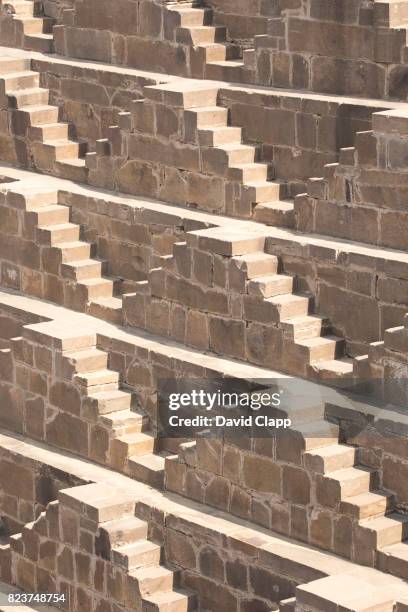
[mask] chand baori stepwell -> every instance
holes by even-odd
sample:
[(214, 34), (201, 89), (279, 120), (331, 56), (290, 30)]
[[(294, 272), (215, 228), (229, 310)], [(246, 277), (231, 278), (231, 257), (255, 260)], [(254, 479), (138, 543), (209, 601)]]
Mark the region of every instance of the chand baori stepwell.
[[(22, 610), (101, 612), (408, 612), (408, 0), (0, 0), (0, 609), (17, 602)], [(218, 431), (218, 435), (164, 436), (159, 424), (163, 380), (178, 389), (196, 379), (211, 386), (217, 381), (257, 388), (263, 384), (312, 385), (323, 401), (299, 404), (288, 430), (261, 436)], [(41, 601), (30, 594), (59, 595)]]

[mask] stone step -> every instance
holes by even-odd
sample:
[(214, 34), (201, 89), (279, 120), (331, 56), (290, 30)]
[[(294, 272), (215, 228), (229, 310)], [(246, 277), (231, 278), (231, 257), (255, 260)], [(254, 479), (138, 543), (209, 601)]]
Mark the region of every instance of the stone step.
[(160, 592), (167, 592), (174, 588), (177, 574), (173, 571), (163, 566), (159, 565), (160, 566), (153, 566), (129, 571), (129, 575), (136, 579), (138, 583), (140, 593), (142, 596), (154, 594)]
[(55, 244), (53, 248), (61, 250), (61, 258), (63, 263), (68, 263), (84, 259), (89, 259), (91, 252), (91, 246), (89, 243), (80, 241), (72, 241), (68, 242), (64, 242)]
[(260, 163), (251, 163), (247, 164), (244, 164), (229, 168), (228, 178), (244, 183), (262, 181), (266, 181), (268, 177), (268, 165)]
[(119, 384), (119, 376), (118, 372), (104, 368), (96, 371), (86, 372), (79, 372), (75, 375), (74, 379), (75, 383), (76, 383), (91, 390), (91, 394), (92, 392), (92, 387), (104, 385), (115, 384)]
[(132, 517), (125, 517), (102, 524), (99, 529), (99, 536), (104, 544), (109, 543), (110, 548), (117, 547), (133, 543), (140, 540), (145, 541), (148, 533), (148, 524), (134, 516)]
[(375, 586), (351, 575), (336, 574), (317, 580), (296, 587), (296, 610), (312, 610), (316, 612), (340, 611), (349, 612), (393, 612), (394, 597), (387, 588)]
[(145, 455), (129, 457), (128, 464), (128, 471), (129, 475), (139, 481), (159, 489), (163, 489), (164, 484), (165, 466), (165, 458), (158, 454), (147, 454)]
[(311, 338), (320, 337), (324, 329), (327, 320), (323, 317), (316, 315), (308, 315), (291, 318), (287, 320), (283, 319), (280, 322), (282, 328), (287, 336), (294, 341), (298, 341)]
[[(26, 58), (11, 58), (6, 57), (0, 59), (0, 75), (8, 74), (13, 73), (30, 71), (31, 65), (31, 60)], [(26, 2), (23, 3), (26, 4)]]
[(20, 19), (23, 25), (23, 30), (25, 35), (35, 35), (44, 33), (45, 25), (44, 20), (40, 18), (27, 16)]
[(266, 298), (265, 302), (275, 307), (280, 320), (287, 320), (293, 318), (307, 315), (310, 307), (310, 299), (307, 297), (299, 295), (287, 294)]
[(187, 109), (200, 108), (212, 106), (216, 108), (219, 88), (217, 85), (200, 82), (176, 81), (158, 85), (145, 87), (143, 91), (146, 98), (152, 99), (155, 101), (161, 100), (166, 105)]
[(25, 15), (33, 16), (35, 7), (34, 2), (27, 2), (27, 0), (13, 0), (9, 3), (13, 8), (13, 12), (16, 16)]
[(322, 379), (334, 381), (338, 379), (351, 379), (354, 369), (353, 364), (353, 360), (344, 357), (339, 359), (324, 360), (313, 364), (314, 370), (319, 373), (319, 378)]
[(61, 161), (56, 161), (55, 168), (57, 172), (57, 175), (68, 180), (71, 180), (82, 183), (87, 183), (88, 170), (84, 159), (76, 157), (77, 158), (68, 158)]
[(192, 612), (196, 610), (196, 596), (192, 591), (184, 590), (161, 592), (146, 596), (142, 600), (142, 612)]
[(48, 226), (40, 226), (36, 228), (36, 233), (37, 241), (41, 244), (54, 246), (64, 242), (75, 242), (79, 240), (80, 229), (78, 225), (70, 223), (66, 223), (64, 224), (59, 224)]
[(27, 211), (27, 216), (34, 224), (42, 226), (62, 225), (69, 222), (70, 214), (70, 210), (68, 207), (59, 205), (52, 205), (50, 206), (43, 206), (35, 210)]
[[(0, 80), (4, 82), (4, 87), (6, 92), (14, 91), (22, 89), (30, 88), (31, 89), (39, 87), (39, 83), (40, 77), (39, 73), (29, 70), (8, 73), (2, 76)], [(1, 70), (1, 64), (0, 67)]]
[(23, 43), (24, 43), (24, 48), (28, 50), (35, 51), (43, 53), (52, 53), (54, 49), (54, 42), (52, 34), (44, 33), (33, 35), (25, 35)]
[(225, 26), (196, 26), (194, 27), (179, 27), (176, 29), (175, 38), (176, 42), (183, 44), (196, 46), (203, 44), (209, 44), (222, 42), (226, 40), (226, 30)]
[(61, 506), (71, 508), (88, 520), (99, 523), (104, 523), (126, 517), (134, 516), (135, 512), (135, 501), (128, 493), (115, 489), (112, 484), (96, 483), (91, 483), (74, 487), (70, 487), (59, 491), (58, 498)]
[(99, 298), (105, 298), (112, 297), (113, 293), (114, 284), (112, 280), (100, 277), (96, 278), (84, 279), (78, 282), (78, 287), (83, 289), (87, 296), (87, 301), (92, 301)]
[(408, 516), (395, 513), (388, 514), (390, 515), (360, 520), (359, 527), (370, 533), (374, 547), (378, 549), (400, 543), (408, 537)]
[(292, 294), (293, 288), (293, 277), (282, 274), (273, 274), (259, 277), (250, 280), (247, 285), (249, 295), (253, 295), (266, 298), (288, 294)]
[(115, 453), (124, 457), (136, 457), (149, 454), (154, 452), (157, 442), (156, 438), (152, 434), (140, 432), (141, 433), (135, 433), (127, 434), (114, 440), (112, 444)]
[(344, 498), (340, 504), (340, 512), (348, 515), (359, 520), (385, 515), (391, 504), (393, 497), (391, 494), (384, 493), (380, 491), (371, 491)]
[(301, 340), (296, 340), (295, 343), (296, 349), (303, 355), (307, 362), (313, 364), (321, 361), (325, 361), (333, 359), (344, 354), (344, 339), (333, 335), (325, 335), (327, 336), (319, 337), (305, 338)]
[(260, 251), (259, 252), (255, 252), (233, 257), (232, 260), (233, 264), (239, 269), (245, 272), (247, 280), (251, 280), (261, 276), (272, 274), (277, 274), (278, 268), (278, 257)]
[(134, 569), (160, 564), (161, 547), (147, 540), (142, 540), (137, 542), (118, 547), (112, 548), (111, 561), (127, 570)]
[(34, 211), (38, 210), (46, 206), (51, 206), (56, 205), (58, 198), (58, 193), (54, 190), (39, 191), (37, 190), (29, 192), (22, 190), (17, 190), (17, 186), (15, 189), (11, 188), (7, 193), (6, 199), (7, 205), (21, 210)]
[(304, 454), (304, 463), (307, 468), (317, 473), (325, 474), (346, 468), (353, 467), (355, 463), (357, 454), (357, 449), (353, 447), (339, 444), (334, 444), (334, 445), (312, 451), (309, 451)]
[(68, 140), (58, 140), (56, 141), (48, 141), (41, 143), (39, 143), (44, 150), (45, 153), (50, 157), (50, 161), (55, 161), (68, 160), (79, 156), (80, 152), (80, 143)]
[(183, 7), (172, 7), (167, 10), (172, 13), (176, 13), (179, 19), (178, 21), (178, 25), (183, 27), (194, 26), (208, 25), (211, 21), (212, 15), (212, 10), (204, 8), (197, 8)]
[(108, 322), (119, 324), (122, 322), (122, 317), (123, 303), (121, 298), (115, 297), (108, 297), (106, 298), (100, 298), (92, 300), (89, 305), (88, 310), (89, 314)]
[(29, 130), (30, 138), (35, 141), (39, 142), (52, 141), (61, 141), (68, 140), (69, 134), (69, 123), (58, 122), (58, 123), (45, 124), (43, 125), (30, 127)]
[(277, 200), (284, 195), (285, 186), (281, 183), (276, 181), (258, 181), (256, 182), (246, 183), (243, 187), (246, 199), (253, 204), (264, 202), (271, 200)]
[(254, 220), (273, 226), (291, 228), (294, 226), (295, 217), (294, 212), (294, 206), (293, 202), (280, 201), (272, 202), (265, 202), (257, 204), (254, 209)]
[(375, 482), (377, 475), (376, 471), (360, 466), (357, 467), (350, 467), (328, 473), (324, 476), (331, 482), (333, 493), (337, 500), (343, 500), (349, 497), (369, 492), (373, 485), (375, 486)]
[(148, 426), (148, 418), (129, 409), (117, 411), (106, 414), (100, 416), (98, 422), (105, 427), (110, 430), (110, 435), (117, 438), (127, 434), (142, 432)]
[(207, 61), (205, 72), (206, 79), (211, 79), (232, 82), (242, 82), (242, 72), (245, 68), (245, 63), (241, 60), (224, 58), (221, 60)]
[(205, 129), (203, 128), (199, 128), (197, 133), (198, 141), (201, 146), (207, 146), (212, 147), (220, 145), (237, 143), (241, 144), (242, 134), (242, 129), (238, 127), (222, 126), (213, 126)]
[(314, 402), (306, 402), (305, 405), (300, 406), (300, 405), (289, 408), (286, 412), (292, 423), (292, 429), (297, 430), (303, 426), (311, 423), (315, 423), (319, 422), (324, 423), (324, 408), (319, 401)]
[(93, 372), (107, 369), (108, 361), (108, 354), (104, 351), (98, 350), (97, 347), (80, 351), (69, 352), (64, 354), (64, 358), (67, 359), (72, 366), (74, 372), (79, 373)]
[(255, 158), (255, 148), (247, 145), (236, 143), (226, 144), (218, 146), (216, 149), (217, 152), (223, 152), (228, 163), (228, 169), (233, 166), (250, 163), (253, 163)]
[(193, 123), (193, 129), (196, 129), (210, 127), (222, 127), (227, 126), (228, 118), (228, 109), (226, 108), (215, 106), (211, 106), (207, 107), (202, 107), (186, 110), (185, 115), (186, 121), (189, 121)]
[(130, 409), (132, 402), (132, 393), (117, 389), (108, 391), (96, 392), (92, 391), (88, 398), (95, 406), (95, 410), (96, 414), (105, 415), (112, 413)]
[(320, 419), (315, 422), (311, 422), (294, 427), (295, 431), (299, 432), (302, 436), (305, 451), (309, 451), (315, 449), (333, 445), (338, 443), (339, 439), (339, 426), (332, 424)]
[(74, 261), (62, 264), (61, 271), (62, 276), (70, 279), (79, 280), (100, 278), (103, 272), (104, 262), (92, 259), (85, 259), (78, 261)]
[(198, 48), (204, 52), (205, 56), (205, 61), (206, 65), (205, 68), (207, 71), (207, 66), (212, 62), (222, 61), (226, 60), (227, 54), (227, 48), (225, 44), (215, 43), (211, 43), (206, 45), (204, 44), (199, 45)]
[[(224, 227), (207, 230), (199, 230), (191, 235), (193, 242), (198, 238), (199, 248), (211, 252), (229, 257), (245, 255), (257, 252), (263, 251), (265, 243), (265, 237), (262, 235), (252, 234), (249, 232), (230, 230), (227, 235)], [(187, 243), (191, 237), (187, 234)]]
[(44, 124), (54, 123), (58, 122), (59, 108), (55, 106), (47, 105), (40, 105), (36, 106), (32, 105), (34, 106), (29, 106), (18, 109), (17, 111), (29, 116), (29, 124), (32, 126), (36, 126)]
[[(405, 540), (398, 543), (382, 547), (377, 553), (379, 570), (380, 569), (405, 580), (408, 580), (408, 544)], [(408, 599), (407, 601), (407, 612), (408, 612)], [(401, 611), (406, 609), (401, 607)]]

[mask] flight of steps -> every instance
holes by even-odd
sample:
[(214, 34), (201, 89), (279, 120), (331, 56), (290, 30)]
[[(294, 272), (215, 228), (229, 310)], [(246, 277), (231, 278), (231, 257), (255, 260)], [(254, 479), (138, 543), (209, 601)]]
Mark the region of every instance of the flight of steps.
[(220, 151), (220, 159), (225, 159), (225, 175), (228, 181), (236, 181), (242, 185), (242, 197), (246, 202), (250, 202), (254, 219), (268, 225), (292, 227), (294, 223), (294, 206), (293, 201), (286, 197), (286, 184), (271, 179), (271, 167), (266, 163), (256, 161), (257, 151), (255, 146), (242, 143), (242, 128), (229, 125), (228, 109), (217, 105), (185, 108), (186, 123), (195, 126), (198, 144), (202, 147), (211, 147)]
[[(123, 297), (124, 320), (142, 327), (153, 333), (157, 333), (156, 322), (149, 317), (140, 317), (141, 310), (150, 308), (148, 300), (180, 305), (198, 316), (217, 316), (219, 300), (227, 302), (235, 301), (242, 310), (242, 315), (235, 315), (229, 310), (222, 315), (233, 322), (241, 317), (248, 325), (248, 333), (234, 339), (234, 354), (229, 353), (227, 347), (210, 336), (205, 338), (185, 335), (176, 339), (201, 350), (210, 350), (225, 356), (233, 356), (259, 365), (250, 348), (253, 343), (251, 322), (264, 327), (267, 334), (269, 325), (281, 335), (282, 349), (276, 356), (276, 363), (272, 359), (272, 352), (267, 366), (295, 375), (332, 383), (353, 386), (354, 360), (346, 356), (344, 339), (332, 334), (329, 323), (325, 317), (313, 313), (313, 297), (309, 294), (296, 292), (295, 278), (279, 271), (279, 260), (277, 256), (263, 252), (264, 237), (241, 229), (228, 231), (223, 227), (188, 232), (186, 242), (174, 243), (173, 255), (163, 258), (163, 267), (151, 269), (147, 280), (135, 283), (135, 294), (129, 294)], [(211, 263), (204, 264), (209, 268), (201, 281), (191, 276), (190, 269), (197, 253), (202, 256), (204, 261), (211, 262), (214, 257), (220, 259), (228, 277), (222, 289), (212, 281)], [(168, 327), (159, 333), (173, 337), (173, 329)], [(197, 297), (208, 291), (208, 302)]]
[(98, 423), (103, 429), (108, 431), (110, 441), (109, 448), (109, 465), (114, 468), (156, 488), (162, 489), (164, 478), (164, 456), (157, 451), (157, 440), (148, 427), (148, 419), (139, 413), (133, 410), (135, 399), (131, 391), (121, 387), (118, 372), (108, 369), (108, 353), (91, 345), (72, 352), (67, 352), (63, 354), (67, 375), (81, 390), (85, 397), (86, 411), (87, 415)]
[(327, 496), (324, 500), (324, 505), (336, 508), (338, 513), (348, 517), (357, 522), (354, 529), (354, 548), (352, 556), (356, 562), (374, 566), (386, 572), (408, 580), (408, 515), (400, 513), (395, 507), (395, 500), (392, 494), (381, 488), (377, 471), (366, 467), (360, 463), (358, 448), (336, 442), (332, 444), (327, 437), (318, 448), (307, 449), (303, 458), (305, 467), (321, 475)]
[(240, 44), (228, 43), (226, 27), (213, 25), (213, 15), (211, 9), (202, 5), (201, 0), (197, 2), (170, 2), (166, 6), (173, 18), (175, 25), (175, 42), (192, 46), (202, 59), (204, 78), (211, 79), (238, 82), (248, 80), (247, 74), (252, 70), (253, 49), (244, 49)]
[(293, 342), (296, 354), (310, 365), (311, 371), (329, 378), (337, 379), (339, 376), (350, 377), (353, 371), (352, 361), (346, 358), (344, 354), (344, 340), (330, 333), (327, 320), (323, 317), (312, 313), (313, 307), (313, 298), (308, 295), (295, 293), (294, 277), (278, 272), (279, 262), (277, 257), (260, 251), (237, 257), (239, 265), (247, 270), (247, 293), (264, 301), (265, 307), (270, 314), (270, 320), (276, 320), (289, 342)]
[[(107, 352), (96, 347), (94, 335), (72, 331), (72, 343), (60, 352), (57, 350), (55, 358), (56, 381), (66, 381), (79, 391), (80, 411), (83, 419), (89, 423), (91, 428), (90, 439), (90, 458), (117, 470), (158, 489), (162, 489), (164, 480), (164, 457), (166, 453), (158, 451), (158, 442), (149, 425), (149, 419), (138, 410), (137, 395), (120, 382), (118, 372), (109, 368), (109, 357)], [(21, 353), (21, 341), (27, 337), (37, 345), (46, 348), (41, 328), (34, 326), (27, 331), (23, 327), (23, 338), (15, 338), (11, 343), (16, 363)], [(45, 332), (54, 338), (52, 326)], [(60, 410), (66, 409), (62, 402)]]
[(29, 50), (46, 53), (52, 53), (54, 50), (54, 43), (52, 29), (55, 22), (52, 18), (45, 17), (41, 14), (42, 8), (42, 4), (34, 0), (3, 0), (3, 12), (12, 17), (19, 29), (21, 29), (22, 43), (23, 48)]
[(40, 86), (40, 74), (31, 70), (31, 63), (29, 59), (0, 58), (0, 100), (2, 108), (7, 108), (11, 117), (12, 131), (17, 137), (25, 137), (36, 169), (65, 178), (86, 183), (87, 173), (84, 156), (86, 152), (86, 143), (72, 140), (69, 135), (72, 128), (70, 124), (59, 121), (59, 108), (49, 104), (49, 90)]
[[(29, 558), (30, 544), (57, 545), (63, 544), (72, 550), (75, 565), (77, 556), (84, 557), (91, 562), (98, 560), (102, 563), (104, 572), (120, 577), (123, 582), (123, 598), (128, 601), (129, 609), (136, 609), (142, 612), (194, 612), (197, 608), (196, 596), (192, 591), (179, 587), (180, 575), (177, 569), (161, 564), (162, 547), (148, 539), (148, 524), (135, 516), (135, 503), (130, 501), (129, 495), (102, 484), (94, 483), (60, 491), (59, 501), (51, 502), (35, 521), (24, 526), (22, 533), (10, 537), (11, 554), (17, 565), (19, 560)], [(67, 511), (73, 519), (79, 520), (87, 526), (88, 546), (85, 550), (70, 540), (65, 540), (63, 530), (58, 527), (58, 521)], [(82, 588), (88, 589), (93, 595), (109, 597), (104, 587), (97, 587), (92, 591), (88, 584)], [(22, 577), (17, 568), (16, 578), (19, 583)], [(73, 601), (68, 608), (73, 609)], [(76, 554), (77, 549), (82, 551)]]
[[(121, 323), (122, 300), (119, 294), (122, 289), (121, 280), (103, 277), (108, 263), (93, 256), (94, 246), (80, 239), (81, 228), (78, 224), (70, 222), (70, 211), (69, 207), (58, 204), (58, 193), (53, 190), (40, 190), (16, 186), (9, 188), (5, 186), (7, 206), (22, 210), (24, 215), (25, 237), (35, 242), (41, 249), (42, 273), (47, 276), (52, 275), (57, 277), (56, 285), (62, 280), (64, 305), (79, 311), (86, 311), (93, 315), (115, 323)], [(45, 283), (44, 289), (45, 293), (44, 297), (53, 301), (58, 301), (58, 295), (48, 294)], [(48, 283), (51, 288), (54, 283)]]

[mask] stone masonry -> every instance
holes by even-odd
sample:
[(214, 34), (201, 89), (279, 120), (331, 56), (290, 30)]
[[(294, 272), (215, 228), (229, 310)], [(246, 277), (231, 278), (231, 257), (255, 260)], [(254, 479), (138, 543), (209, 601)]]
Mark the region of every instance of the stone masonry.
[[(41, 609), (32, 600), (26, 610), (97, 612), (402, 612), (408, 611), (408, 171), (408, 0), (0, 0), (0, 609), (7, 609), (8, 599), (28, 593), (58, 593)], [(302, 389), (289, 403), (269, 408), (268, 417), (291, 420), (289, 429), (257, 433), (224, 427), (211, 435), (162, 428), (166, 384), (178, 390), (240, 384), (245, 389), (279, 388), (281, 396)]]

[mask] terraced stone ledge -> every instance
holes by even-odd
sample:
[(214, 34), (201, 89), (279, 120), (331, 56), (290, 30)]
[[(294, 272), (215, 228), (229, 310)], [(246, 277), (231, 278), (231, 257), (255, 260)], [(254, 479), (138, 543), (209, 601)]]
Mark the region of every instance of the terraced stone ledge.
[[(78, 571), (85, 556), (91, 556), (92, 581), (88, 582), (85, 572), (77, 573), (78, 581), (74, 588), (68, 576), (62, 581), (73, 597), (86, 597), (90, 590), (98, 598), (109, 596), (119, 605), (123, 606), (122, 591), (109, 580), (103, 592), (95, 578), (104, 565), (110, 576), (106, 545), (86, 549), (84, 532), (91, 532), (97, 516), (101, 545), (108, 539), (100, 537), (105, 533), (112, 540), (114, 527), (126, 521), (142, 527), (144, 522), (151, 551), (162, 549), (161, 562), (176, 571), (180, 581), (176, 591), (185, 596), (185, 589), (195, 592), (200, 606), (214, 609), (221, 602), (228, 609), (244, 612), (255, 606), (263, 610), (276, 609), (279, 601), (297, 596), (299, 603), (312, 601), (320, 612), (337, 601), (335, 592), (328, 593), (324, 585), (351, 579), (360, 593), (374, 604), (387, 603), (386, 612), (392, 612), (392, 606), (407, 597), (407, 583), (372, 569), (357, 566), (334, 556), (297, 543), (238, 519), (233, 519), (224, 513), (193, 502), (187, 502), (178, 496), (159, 493), (140, 483), (69, 455), (63, 455), (43, 445), (32, 446), (29, 441), (3, 433), (0, 437), (2, 452), (16, 461), (32, 462), (69, 472), (73, 477), (95, 483), (63, 490), (58, 495), (59, 502), (53, 501), (35, 523), (26, 527), (22, 535), (12, 538), (11, 553), (24, 560), (26, 548), (22, 544), (30, 537), (32, 543), (39, 537), (44, 544), (40, 549), (39, 566), (45, 558), (47, 532), (43, 527), (58, 513), (62, 513), (62, 524), (66, 530), (63, 544), (55, 528), (51, 533), (57, 548), (57, 556), (60, 564), (69, 560), (69, 550), (79, 546), (69, 538), (76, 533), (70, 528), (78, 518), (78, 513), (85, 513), (81, 522), (82, 543), (75, 556)], [(125, 552), (130, 557), (129, 528), (124, 542), (112, 546), (112, 557), (120, 563)], [(146, 570), (126, 568), (122, 565), (119, 573), (129, 574), (125, 581), (141, 579)], [(166, 599), (159, 601), (165, 586), (149, 595), (157, 599), (157, 610), (165, 610)], [(36, 576), (31, 560), (27, 560), (25, 579)], [(52, 565), (47, 565), (37, 576), (52, 574)], [(2, 572), (7, 567), (3, 554)], [(16, 573), (17, 582), (23, 575)], [(125, 520), (124, 513), (130, 514)]]

